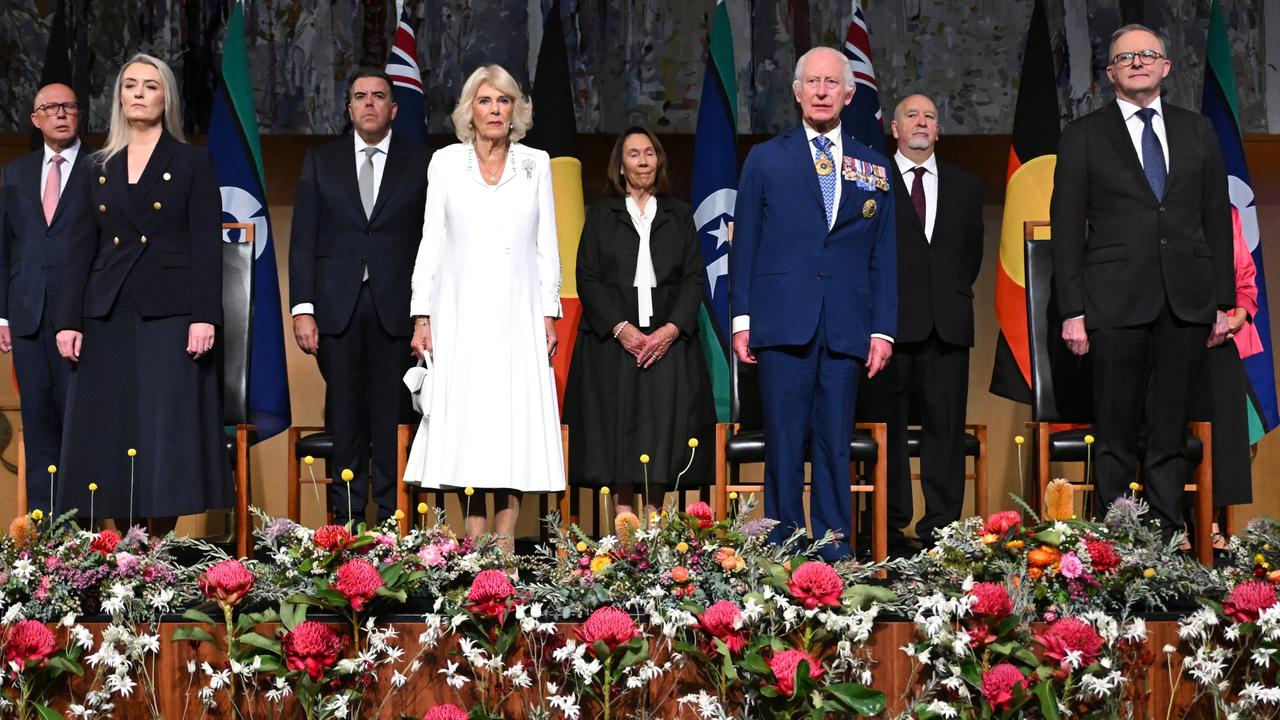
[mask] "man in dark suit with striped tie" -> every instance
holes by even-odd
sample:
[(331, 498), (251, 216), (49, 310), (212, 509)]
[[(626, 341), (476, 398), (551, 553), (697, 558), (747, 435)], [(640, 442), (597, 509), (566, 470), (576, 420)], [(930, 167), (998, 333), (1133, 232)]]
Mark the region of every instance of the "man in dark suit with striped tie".
[(89, 152), (79, 141), (78, 128), (81, 108), (72, 89), (62, 84), (50, 84), (37, 91), (31, 118), (44, 140), (40, 149), (17, 158), (4, 169), (0, 200), (0, 350), (13, 353), (21, 400), (21, 411), (27, 468), (27, 493), (29, 509), (51, 510), (50, 483), (46, 468), (58, 463), (70, 367), (58, 354), (52, 317), (72, 234), (95, 231), (88, 198)]
[[(1073, 354), (1092, 356), (1097, 441), (1093, 452), (1101, 513), (1128, 488), (1141, 461), (1146, 497), (1166, 539), (1183, 526), (1183, 489), (1191, 474), (1183, 449), (1188, 403), (1206, 346), (1215, 346), (1227, 339), (1226, 311), (1235, 307), (1232, 225), (1225, 168), (1213, 127), (1206, 117), (1161, 101), (1161, 84), (1172, 68), (1162, 40), (1145, 26), (1128, 24), (1112, 35), (1107, 74), (1115, 87), (1116, 101), (1066, 126), (1058, 150), (1051, 210), (1055, 294), (1063, 322), (1062, 337)], [(1139, 430), (1145, 415), (1147, 434), (1145, 453), (1139, 458)]]

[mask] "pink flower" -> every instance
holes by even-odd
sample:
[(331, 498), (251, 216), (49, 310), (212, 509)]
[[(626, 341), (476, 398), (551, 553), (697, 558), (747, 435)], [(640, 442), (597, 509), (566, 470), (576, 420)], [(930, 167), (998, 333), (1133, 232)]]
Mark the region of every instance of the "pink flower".
[(446, 563), (445, 557), (441, 551), (440, 547), (434, 544), (424, 546), (420, 549), (418, 555), (423, 564), (432, 567), (443, 567)]
[(1089, 623), (1073, 617), (1063, 617), (1055, 622), (1041, 635), (1036, 636), (1036, 640), (1045, 648), (1045, 657), (1059, 663), (1063, 670), (1069, 669), (1068, 655), (1079, 652), (1078, 663), (1075, 667), (1082, 668), (1091, 665), (1100, 655), (1104, 641)]
[(29, 619), (20, 621), (10, 629), (4, 638), (4, 664), (15, 663), (20, 667), (24, 667), (30, 662), (42, 667), (55, 650), (55, 636), (44, 623)]
[(1096, 574), (1107, 573), (1119, 567), (1122, 561), (1114, 546), (1111, 542), (1099, 539), (1086, 538), (1085, 544), (1091, 559), (1092, 568)]
[(741, 627), (741, 611), (737, 604), (723, 599), (713, 604), (699, 618), (701, 627), (710, 635), (723, 641), (731, 653), (741, 652), (747, 645), (746, 636)]
[(1072, 579), (1078, 578), (1083, 574), (1084, 570), (1082, 562), (1074, 552), (1068, 552), (1061, 557), (1060, 564), (1060, 573), (1065, 577)]
[(337, 570), (335, 588), (347, 599), (354, 611), (359, 612), (364, 610), (369, 601), (375, 597), (377, 590), (384, 586), (383, 580), (376, 567), (366, 560), (358, 558), (345, 563)]
[(981, 692), (993, 710), (998, 711), (1005, 709), (1011, 704), (1016, 690), (1020, 688), (1025, 690), (1029, 685), (1029, 681), (1017, 667), (1009, 663), (999, 663), (983, 673), (981, 684)]
[(326, 670), (336, 664), (338, 657), (346, 647), (347, 639), (336, 632), (328, 625), (315, 621), (303, 621), (283, 637), (281, 647), (288, 669), (306, 672), (313, 681), (319, 682), (323, 677)]
[(447, 704), (434, 706), (423, 716), (423, 720), (469, 720), (470, 714), (462, 708), (453, 704)]
[(1008, 530), (1021, 526), (1021, 517), (1019, 513), (1015, 511), (1002, 511), (989, 516), (985, 523), (981, 534), (985, 535), (989, 534), (1004, 535)]
[(109, 555), (113, 553), (116, 547), (121, 541), (121, 537), (119, 533), (114, 530), (106, 529), (98, 533), (91, 543), (90, 550), (103, 555)]
[(1013, 603), (1005, 587), (999, 584), (986, 582), (979, 582), (974, 585), (970, 594), (974, 596), (976, 601), (972, 607), (973, 613), (978, 616), (999, 620), (1009, 615), (1013, 608)]
[(212, 566), (198, 578), (198, 586), (203, 595), (225, 609), (236, 605), (246, 596), (252, 587), (254, 580), (252, 573), (237, 559), (226, 559)]
[(1232, 589), (1223, 605), (1224, 615), (1237, 622), (1256, 622), (1262, 612), (1277, 604), (1277, 592), (1275, 586), (1270, 583), (1256, 580), (1250, 580), (1239, 584)]
[(474, 613), (496, 618), (498, 623), (502, 624), (510, 607), (510, 601), (515, 591), (510, 579), (504, 571), (497, 569), (490, 569), (479, 572), (473, 581), (467, 596), (467, 609)]
[(703, 529), (713, 526), (713, 512), (710, 505), (702, 501), (698, 501), (689, 506), (686, 511), (690, 515), (698, 519), (699, 523), (699, 527)]
[(594, 651), (595, 642), (603, 642), (612, 651), (640, 635), (631, 616), (624, 611), (614, 606), (605, 606), (594, 611), (578, 630), (579, 639)]
[(777, 683), (775, 687), (784, 696), (791, 697), (795, 691), (795, 682), (800, 662), (808, 662), (809, 677), (815, 680), (819, 679), (825, 672), (820, 663), (807, 653), (798, 649), (790, 649), (774, 655), (769, 659), (768, 663)]
[(831, 566), (818, 561), (809, 561), (804, 563), (792, 573), (788, 586), (788, 590), (793, 598), (804, 605), (805, 609), (812, 610), (822, 605), (839, 606), (844, 588), (843, 581)]
[(345, 526), (330, 524), (318, 528), (313, 535), (313, 540), (316, 545), (330, 552), (341, 551), (350, 545), (352, 541), (351, 533)]

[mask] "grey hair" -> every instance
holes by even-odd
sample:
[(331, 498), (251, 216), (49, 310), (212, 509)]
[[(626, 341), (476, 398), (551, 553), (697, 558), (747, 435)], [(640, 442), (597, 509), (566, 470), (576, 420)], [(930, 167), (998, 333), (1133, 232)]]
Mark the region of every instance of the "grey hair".
[(132, 64), (142, 64), (154, 67), (158, 72), (165, 100), (162, 122), (166, 131), (180, 142), (186, 142), (183, 126), (179, 87), (172, 71), (167, 63), (151, 55), (138, 52), (122, 65), (115, 79), (108, 134), (104, 146), (95, 155), (97, 160), (103, 165), (128, 146), (130, 137), (130, 130), (122, 109), (121, 95), (124, 73)]
[(513, 100), (509, 138), (512, 143), (524, 137), (531, 128), (533, 123), (532, 100), (523, 93), (518, 83), (506, 69), (496, 64), (479, 66), (465, 82), (457, 104), (451, 114), (456, 137), (465, 144), (474, 141), (476, 131), (472, 123), (472, 105), (481, 86), (487, 82), (499, 91)]
[(847, 91), (854, 87), (855, 81), (853, 66), (847, 57), (838, 49), (826, 46), (816, 46), (805, 52), (797, 61), (795, 68), (792, 86), (797, 88), (801, 85), (804, 66), (809, 58), (821, 53), (831, 53), (840, 58), (844, 67), (842, 89)]
[(1164, 38), (1154, 30), (1140, 23), (1130, 23), (1120, 27), (1112, 33), (1110, 38), (1108, 56), (1107, 58), (1108, 64), (1115, 55), (1114, 49), (1117, 42), (1122, 36), (1130, 32), (1145, 32), (1154, 36), (1160, 45), (1160, 52), (1167, 56), (1166, 44)]

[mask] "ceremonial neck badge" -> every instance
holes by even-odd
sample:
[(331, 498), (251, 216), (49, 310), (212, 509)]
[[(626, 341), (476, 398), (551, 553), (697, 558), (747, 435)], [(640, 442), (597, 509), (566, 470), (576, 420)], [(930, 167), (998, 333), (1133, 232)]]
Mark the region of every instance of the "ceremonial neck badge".
[(815, 168), (819, 176), (825, 176), (829, 175), (834, 171), (834, 167), (831, 161), (825, 157), (819, 157), (815, 162)]

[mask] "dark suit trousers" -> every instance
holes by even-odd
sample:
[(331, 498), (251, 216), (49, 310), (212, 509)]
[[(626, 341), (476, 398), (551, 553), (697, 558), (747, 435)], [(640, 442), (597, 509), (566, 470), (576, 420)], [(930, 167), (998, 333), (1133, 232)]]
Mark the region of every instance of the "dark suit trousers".
[(811, 448), (811, 525), (815, 539), (829, 530), (842, 534), (840, 543), (823, 547), (822, 556), (830, 562), (849, 556), (852, 520), (852, 500), (849, 475), (850, 450), (857, 386), (864, 364), (856, 357), (831, 352), (827, 347), (822, 327), (807, 345), (758, 348), (757, 353), (766, 445), (764, 504), (764, 516), (781, 522), (770, 538), (778, 544), (798, 528), (806, 528), (803, 500), (806, 448)]
[(351, 469), (355, 475), (349, 486), (351, 511), (359, 520), (370, 498), (376, 503), (378, 521), (392, 517), (396, 508), (396, 427), (406, 415), (408, 395), (401, 379), (411, 360), (407, 339), (389, 335), (379, 320), (367, 282), (361, 288), (351, 322), (341, 334), (320, 336), (318, 362), (326, 383), (325, 407), (326, 425), (334, 438), (334, 456), (328, 469), (333, 480), (329, 492), (329, 507), (337, 523), (348, 521), (348, 486), (339, 477), (343, 469)]
[(918, 536), (927, 543), (931, 542), (933, 531), (960, 518), (965, 492), (964, 428), (967, 398), (969, 348), (943, 342), (934, 331), (923, 342), (895, 343), (893, 356), (884, 370), (874, 378), (865, 382), (859, 397), (859, 419), (887, 423), (888, 524), (891, 535), (901, 536), (901, 530), (909, 525), (913, 516), (913, 496), (907, 440), (911, 406), (919, 407), (919, 422), (921, 426), (921, 481), (926, 511), (916, 527)]
[(13, 358), (19, 388), (27, 471), (27, 492), (29, 509), (39, 509), (50, 513), (50, 482), (47, 466), (59, 464), (64, 414), (71, 365), (59, 355), (56, 346), (56, 334), (50, 313), (46, 311), (41, 320), (40, 328), (33, 336), (13, 336)]
[[(1210, 327), (1178, 320), (1167, 306), (1152, 324), (1135, 327), (1092, 330), (1089, 335), (1090, 352), (1093, 356), (1093, 390), (1097, 432), (1095, 467), (1101, 515), (1115, 499), (1129, 491), (1129, 484), (1137, 478), (1136, 471), (1141, 459), (1147, 501), (1166, 536), (1183, 526), (1183, 487), (1190, 478), (1191, 465), (1184, 452), (1186, 427), (1189, 417), (1189, 397), (1197, 379)], [(1139, 431), (1146, 408), (1147, 443), (1144, 457), (1138, 458)]]

